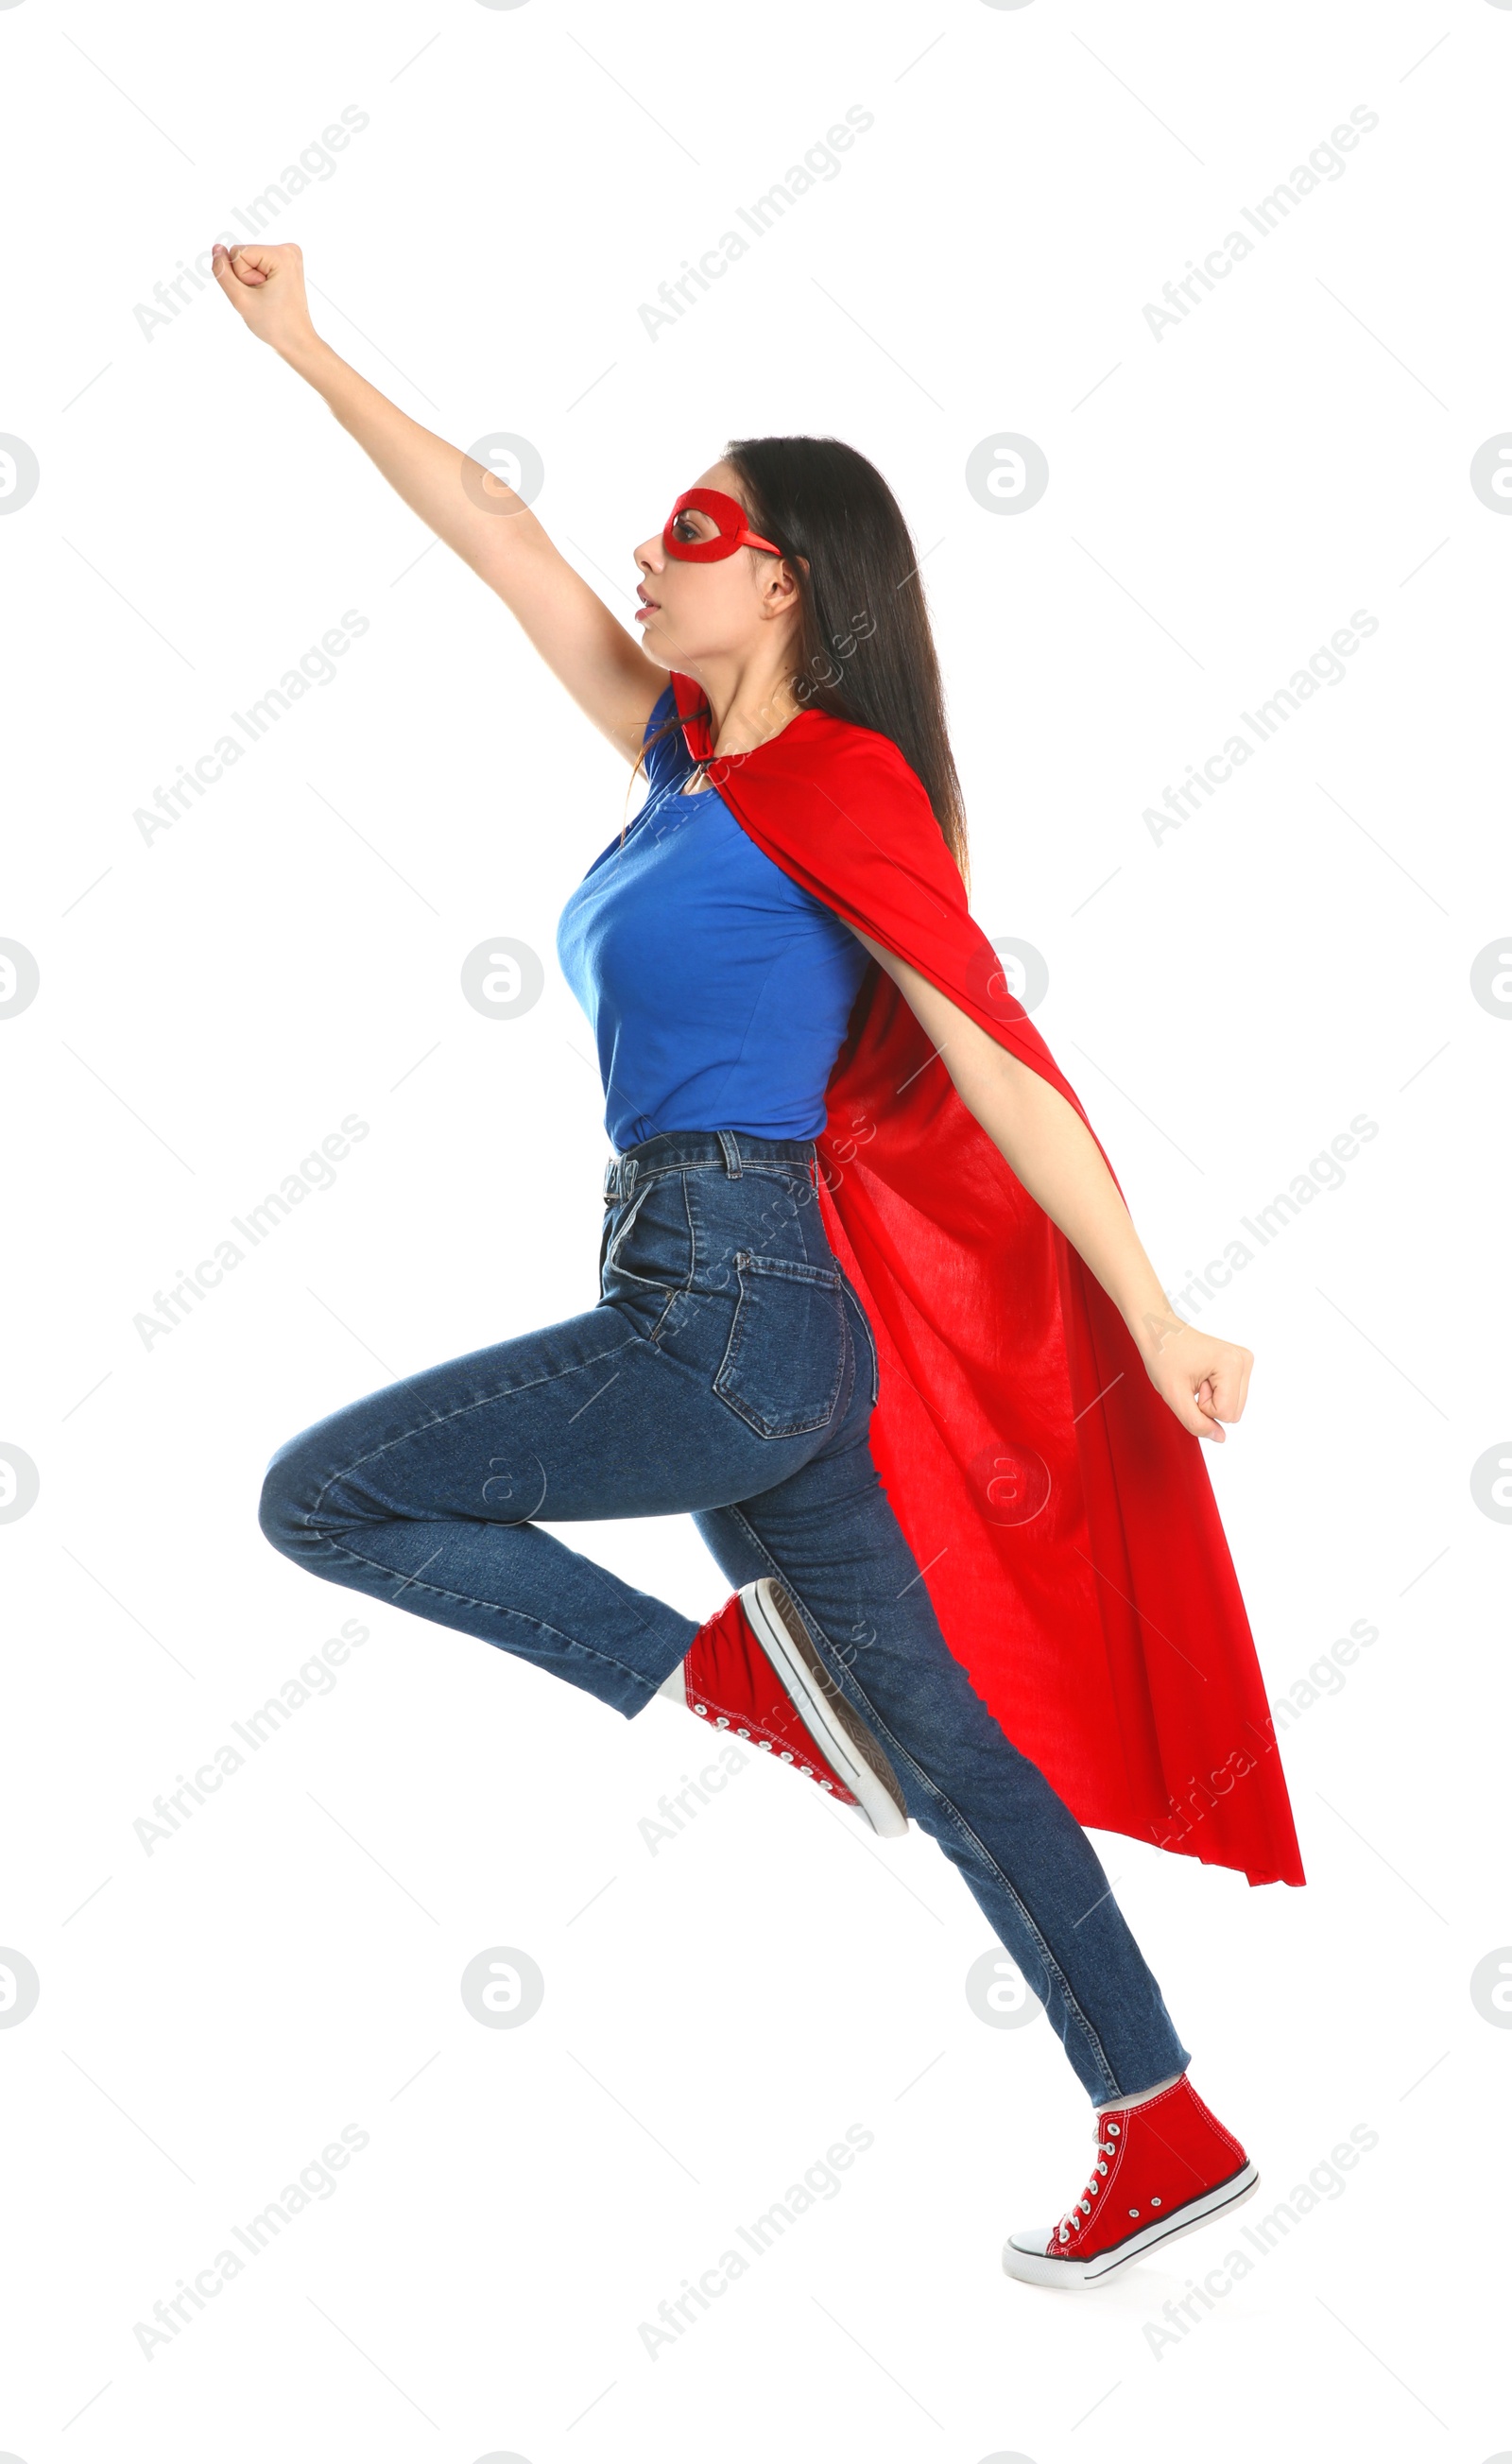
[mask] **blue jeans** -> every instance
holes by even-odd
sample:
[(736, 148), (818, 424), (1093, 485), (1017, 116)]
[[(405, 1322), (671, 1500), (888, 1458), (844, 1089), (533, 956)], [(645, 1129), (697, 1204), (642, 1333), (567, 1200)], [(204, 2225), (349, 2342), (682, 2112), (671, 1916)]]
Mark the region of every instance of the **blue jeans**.
[(1010, 1742), (950, 1650), (873, 1463), (866, 1433), (877, 1392), (877, 1360), (867, 1320), (827, 1241), (817, 1198), (812, 1144), (705, 1132), (660, 1133), (608, 1164), (598, 1304), (581, 1314), (417, 1374), (334, 1413), (282, 1445), (268, 1466), (259, 1517), (271, 1543), (315, 1574), (512, 1651), (634, 1717), (688, 1652), (695, 1622), (573, 1551), (539, 1524), (689, 1512), (732, 1587), (776, 1573), (800, 1602), (828, 1667), (892, 1760), (909, 1814), (953, 1863), (1038, 1998), (1094, 2102), (1153, 2086), (1189, 2061), (1088, 1839), (1041, 1774)]

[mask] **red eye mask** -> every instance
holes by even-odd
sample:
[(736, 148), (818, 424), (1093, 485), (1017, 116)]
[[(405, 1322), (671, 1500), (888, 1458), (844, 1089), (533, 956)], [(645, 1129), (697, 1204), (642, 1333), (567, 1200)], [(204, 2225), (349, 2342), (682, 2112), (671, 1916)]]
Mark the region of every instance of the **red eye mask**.
[[(773, 543), (749, 530), (745, 511), (738, 501), (723, 492), (696, 488), (684, 492), (676, 501), (662, 534), (666, 554), (678, 561), (719, 561), (732, 555), (741, 546), (751, 546), (778, 556), (783, 553)], [(687, 539), (674, 537), (679, 516), (690, 510), (703, 513), (717, 524), (716, 536), (710, 539)]]

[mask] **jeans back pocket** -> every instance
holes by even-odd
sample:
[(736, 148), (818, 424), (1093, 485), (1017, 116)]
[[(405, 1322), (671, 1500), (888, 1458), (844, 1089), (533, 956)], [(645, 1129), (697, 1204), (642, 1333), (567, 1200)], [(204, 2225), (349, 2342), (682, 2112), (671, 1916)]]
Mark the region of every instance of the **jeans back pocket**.
[(741, 1251), (732, 1261), (739, 1289), (730, 1334), (712, 1389), (761, 1438), (790, 1437), (822, 1427), (832, 1416), (842, 1386), (847, 1340), (841, 1269)]

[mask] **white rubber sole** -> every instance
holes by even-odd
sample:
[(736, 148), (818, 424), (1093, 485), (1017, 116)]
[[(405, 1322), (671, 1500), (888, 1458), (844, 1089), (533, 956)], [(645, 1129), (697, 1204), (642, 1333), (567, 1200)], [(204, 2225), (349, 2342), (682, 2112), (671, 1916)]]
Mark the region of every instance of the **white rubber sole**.
[(1121, 2269), (1149, 2255), (1154, 2249), (1197, 2229), (1248, 2199), (1259, 2186), (1258, 2167), (1251, 2162), (1230, 2180), (1104, 2254), (1085, 2261), (1054, 2258), (1045, 2254), (1054, 2227), (1027, 2230), (1010, 2236), (1002, 2251), (1004, 2272), (1020, 2281), (1062, 2289), (1086, 2289), (1106, 2281)]
[(762, 1577), (741, 1588), (739, 1595), (747, 1619), (819, 1749), (853, 1795), (871, 1829), (882, 1837), (905, 1837), (909, 1825), (901, 1789), (886, 1754), (835, 1683), (786, 1589), (771, 1577)]

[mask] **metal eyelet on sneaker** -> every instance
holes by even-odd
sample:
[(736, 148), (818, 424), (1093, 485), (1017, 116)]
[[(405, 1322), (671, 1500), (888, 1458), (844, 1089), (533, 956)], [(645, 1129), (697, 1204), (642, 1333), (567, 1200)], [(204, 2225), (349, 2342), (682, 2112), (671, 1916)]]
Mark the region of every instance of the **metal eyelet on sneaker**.
[(1120, 2126), (1115, 2123), (1111, 2123), (1107, 2125), (1109, 2137), (1114, 2138), (1120, 2136)]
[(822, 1789), (833, 1792), (833, 1783), (827, 1779), (822, 1779), (820, 1783)]
[(791, 1764), (795, 1758), (791, 1750), (787, 1749), (782, 1749), (780, 1757), (783, 1761)]
[(742, 1726), (737, 1728), (736, 1733), (743, 1738), (749, 1739), (751, 1733), (748, 1728)]
[(1106, 2177), (1107, 2170), (1106, 2163), (1100, 2162), (1097, 2167), (1097, 2171), (1100, 2176)]
[(1153, 2209), (1159, 2208), (1162, 2204), (1161, 2198), (1157, 2196), (1152, 2196), (1150, 2203)]
[(707, 1705), (701, 1703), (693, 1705), (695, 1712), (700, 1716), (707, 1716)]
[(716, 1727), (720, 1728), (728, 1728), (730, 1725), (729, 1717), (720, 1714), (715, 1721)]
[(1130, 2218), (1137, 2218), (1140, 2211), (1136, 2208), (1131, 2208), (1129, 2211)]

